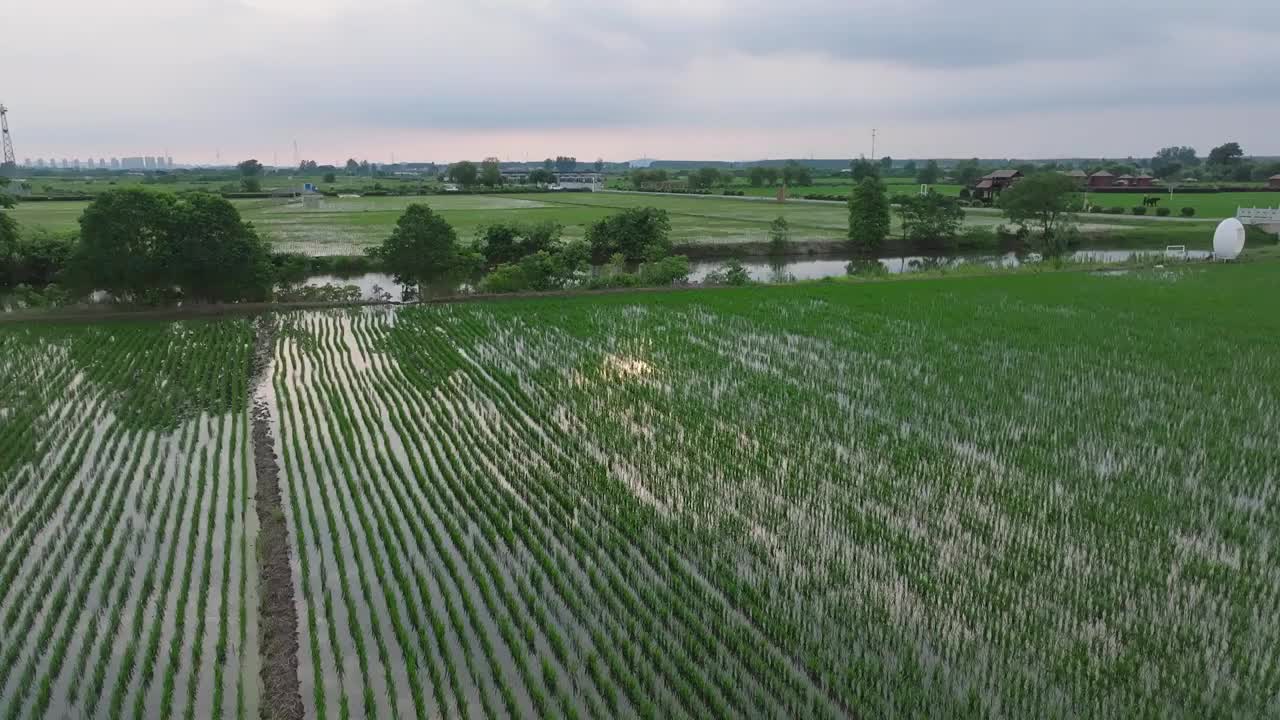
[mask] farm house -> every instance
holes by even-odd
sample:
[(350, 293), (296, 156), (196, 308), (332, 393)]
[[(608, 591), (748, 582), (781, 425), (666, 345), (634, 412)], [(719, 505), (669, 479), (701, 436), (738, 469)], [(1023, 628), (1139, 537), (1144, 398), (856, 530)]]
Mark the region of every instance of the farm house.
[(1010, 169), (1006, 169), (993, 172), (980, 178), (972, 189), (972, 198), (986, 202), (992, 202), (1005, 189), (1012, 185), (1023, 177), (1021, 171)]

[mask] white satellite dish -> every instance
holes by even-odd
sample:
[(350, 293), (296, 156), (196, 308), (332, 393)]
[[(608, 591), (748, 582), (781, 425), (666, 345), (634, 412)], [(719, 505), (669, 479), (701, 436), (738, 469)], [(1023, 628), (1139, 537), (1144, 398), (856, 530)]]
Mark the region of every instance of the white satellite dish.
[(1243, 224), (1237, 218), (1228, 218), (1218, 225), (1213, 238), (1214, 257), (1218, 259), (1231, 260), (1237, 258), (1244, 249), (1246, 232)]

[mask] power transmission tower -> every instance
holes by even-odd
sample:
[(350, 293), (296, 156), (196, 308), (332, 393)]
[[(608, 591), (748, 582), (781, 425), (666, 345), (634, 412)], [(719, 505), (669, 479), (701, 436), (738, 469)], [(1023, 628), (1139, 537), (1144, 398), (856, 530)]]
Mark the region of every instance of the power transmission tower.
[(10, 133), (7, 120), (7, 108), (2, 104), (0, 104), (0, 135), (3, 141), (3, 159), (0, 163), (0, 167), (8, 169), (16, 167), (16, 162)]

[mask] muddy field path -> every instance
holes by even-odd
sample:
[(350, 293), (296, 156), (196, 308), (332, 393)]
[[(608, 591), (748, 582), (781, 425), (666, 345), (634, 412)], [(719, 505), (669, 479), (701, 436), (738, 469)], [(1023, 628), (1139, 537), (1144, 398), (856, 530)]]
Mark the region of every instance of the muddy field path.
[[(260, 524), (257, 553), (260, 594), (260, 633), (262, 694), (260, 714), (264, 720), (292, 720), (304, 717), (298, 674), (298, 623), (295, 608), (295, 589), (292, 582), (290, 547), (279, 482), (279, 468), (274, 450), (269, 406), (265, 398), (255, 397), (252, 418), (252, 438), (257, 479), (256, 509)], [(256, 321), (254, 362), (252, 368), (251, 388), (268, 381), (274, 347), (275, 329), (274, 318), (267, 314)]]

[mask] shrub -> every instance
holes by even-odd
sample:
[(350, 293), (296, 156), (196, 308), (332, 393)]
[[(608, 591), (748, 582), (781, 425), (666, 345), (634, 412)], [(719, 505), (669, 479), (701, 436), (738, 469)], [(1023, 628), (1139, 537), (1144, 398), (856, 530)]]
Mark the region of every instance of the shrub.
[(749, 271), (736, 259), (731, 259), (722, 269), (709, 273), (703, 280), (703, 284), (714, 285), (744, 286), (752, 283)]
[(996, 247), (995, 234), (990, 228), (981, 226), (967, 226), (956, 236), (956, 249), (969, 250), (986, 249)]
[(666, 286), (685, 282), (690, 270), (688, 258), (682, 255), (670, 256), (655, 261), (642, 264), (639, 270), (639, 281), (642, 286)]
[(1131, 210), (1133, 215), (1138, 216), (1146, 215), (1147, 209), (1145, 206), (1134, 206)]
[(1186, 217), (1193, 217), (1195, 214), (1195, 207), (1183, 207), (1180, 211), (1181, 216)]
[(874, 277), (878, 277), (888, 275), (888, 269), (878, 261), (873, 259), (856, 259), (850, 261), (846, 266), (846, 274), (851, 276)]
[(1125, 210), (1122, 206), (1114, 206), (1106, 209), (1105, 212), (1107, 214), (1116, 215), (1120, 215), (1124, 214)]
[(1167, 207), (1157, 207), (1156, 210), (1156, 215), (1162, 217), (1168, 217), (1171, 213), (1171, 209)]

